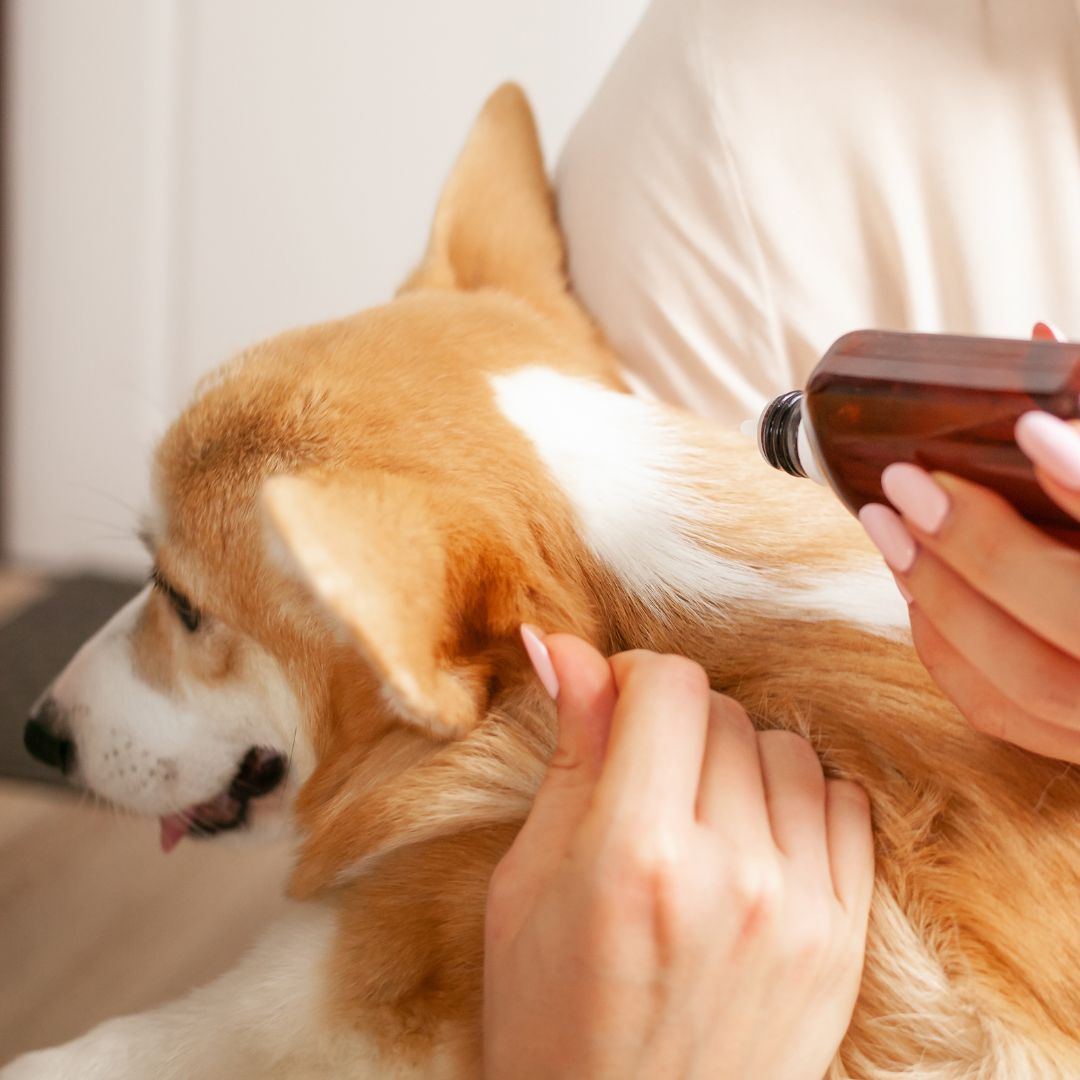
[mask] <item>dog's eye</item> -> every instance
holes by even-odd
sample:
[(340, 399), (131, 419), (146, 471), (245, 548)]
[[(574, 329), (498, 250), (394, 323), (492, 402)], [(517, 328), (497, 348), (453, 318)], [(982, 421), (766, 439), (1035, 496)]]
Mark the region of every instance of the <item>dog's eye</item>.
[(190, 602), (184, 597), (178, 594), (172, 594), (169, 598), (181, 621), (189, 632), (195, 632), (201, 624), (201, 615), (199, 611), (191, 606)]
[(192, 633), (199, 629), (202, 621), (202, 616), (199, 610), (193, 606), (186, 596), (181, 593), (162, 577), (156, 569), (151, 574), (152, 583), (169, 601), (185, 628)]

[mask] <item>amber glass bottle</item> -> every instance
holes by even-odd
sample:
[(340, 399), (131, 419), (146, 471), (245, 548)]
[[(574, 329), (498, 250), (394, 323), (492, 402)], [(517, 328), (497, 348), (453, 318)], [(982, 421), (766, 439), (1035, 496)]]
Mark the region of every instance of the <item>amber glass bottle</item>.
[(1011, 502), (1024, 517), (1073, 546), (1080, 547), (1080, 524), (1055, 505), (1038, 486), (1032, 465), (1015, 443), (1014, 426), (1021, 414), (1037, 408), (1067, 420), (1080, 417), (1080, 344), (873, 331), (858, 331), (838, 339), (815, 368), (804, 392), (793, 391), (774, 400), (763, 412), (757, 427), (758, 445), (765, 459), (778, 469), (826, 482), (854, 514), (867, 502), (886, 502), (879, 482), (883, 469), (892, 462), (911, 462), (931, 471), (940, 469), (995, 489)]

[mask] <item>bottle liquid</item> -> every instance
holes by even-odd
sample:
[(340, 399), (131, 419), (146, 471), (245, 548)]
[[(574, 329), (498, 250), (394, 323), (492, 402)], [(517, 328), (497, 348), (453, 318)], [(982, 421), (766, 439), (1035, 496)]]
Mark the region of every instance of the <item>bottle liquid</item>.
[(1027, 519), (1072, 547), (1080, 547), (1080, 524), (1049, 499), (1037, 483), (1032, 464), (1014, 442), (1016, 419), (1035, 408), (1065, 419), (1080, 418), (1080, 344), (1041, 340), (1012, 340), (862, 330), (846, 335), (834, 343), (811, 374), (805, 390), (785, 393), (767, 405), (757, 425), (758, 446), (765, 459), (777, 469), (829, 485), (853, 514), (869, 502), (887, 503), (881, 487), (881, 472), (893, 462), (911, 462), (929, 471), (945, 471), (998, 491)]

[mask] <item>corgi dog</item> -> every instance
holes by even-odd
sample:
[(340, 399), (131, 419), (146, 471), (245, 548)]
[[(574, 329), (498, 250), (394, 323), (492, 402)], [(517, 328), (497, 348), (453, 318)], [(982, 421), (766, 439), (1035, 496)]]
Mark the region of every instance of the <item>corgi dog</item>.
[(484, 106), (440, 199), (425, 257), (390, 304), (257, 344), (208, 378), (157, 448), (145, 538), (154, 566), (152, 582), (83, 647), (48, 692), (26, 727), (30, 750), (115, 805), (160, 818), (163, 847), (226, 830), (290, 830), (297, 854), (287, 889), (296, 904), (235, 969), (173, 1004), (105, 1023), (69, 1044), (17, 1058), (2, 1080), (180, 1080), (253, 1077), (477, 1077), (487, 883), (526, 815), (554, 742), (554, 708), (534, 678), (517, 633), (522, 622), (583, 636), (606, 653), (641, 647), (691, 657), (761, 725), (808, 735), (830, 774), (858, 780), (872, 800), (878, 865), (864, 979), (851, 1027), (828, 1074), (831, 1080), (1020, 1080), (1080, 1075), (1080, 774), (972, 730), (934, 687), (911, 647), (903, 600), (860, 528), (830, 493), (771, 471), (745, 438), (718, 433), (686, 414), (629, 394), (615, 357), (568, 287), (564, 249), (529, 107), (517, 87), (502, 86)]

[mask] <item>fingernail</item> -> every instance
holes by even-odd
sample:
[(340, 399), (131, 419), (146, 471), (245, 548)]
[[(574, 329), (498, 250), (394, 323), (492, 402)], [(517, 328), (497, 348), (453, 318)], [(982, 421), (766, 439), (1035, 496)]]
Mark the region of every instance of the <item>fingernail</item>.
[(1022, 451), (1037, 465), (1064, 487), (1080, 491), (1080, 434), (1068, 424), (1049, 413), (1033, 411), (1021, 416), (1016, 425), (1015, 434), (1017, 443)]
[(868, 504), (859, 511), (859, 519), (870, 538), (877, 547), (890, 567), (897, 572), (904, 573), (913, 565), (917, 552), (917, 546), (898, 515), (888, 507), (881, 504)]
[(543, 641), (543, 633), (531, 624), (522, 624), (520, 628), (521, 637), (528, 656), (536, 674), (547, 692), (553, 700), (558, 697), (559, 687), (558, 679), (548, 651)]
[(944, 490), (922, 469), (912, 464), (898, 463), (887, 466), (882, 475), (882, 487), (890, 502), (919, 529), (929, 534), (937, 533), (944, 521), (949, 511), (949, 499)]
[(1063, 335), (1052, 323), (1040, 321), (1035, 324), (1032, 331), (1032, 339), (1037, 340), (1064, 341)]

